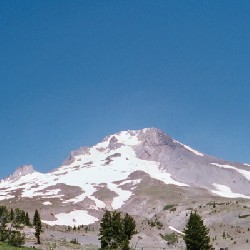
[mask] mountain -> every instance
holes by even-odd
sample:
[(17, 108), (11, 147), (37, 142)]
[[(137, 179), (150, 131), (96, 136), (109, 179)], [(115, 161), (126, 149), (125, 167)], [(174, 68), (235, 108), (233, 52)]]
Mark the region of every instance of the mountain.
[(197, 151), (173, 139), (159, 129), (151, 128), (140, 130), (123, 131), (106, 137), (103, 141), (92, 147), (83, 147), (70, 153), (69, 158), (65, 160), (60, 167), (48, 173), (40, 173), (34, 170), (32, 166), (24, 166), (16, 170), (14, 174), (0, 181), (0, 202), (14, 207), (18, 202), (18, 206), (27, 210), (36, 207), (41, 209), (43, 222), (49, 225), (87, 225), (98, 221), (105, 208), (112, 209), (120, 209), (131, 213), (139, 217), (143, 215), (150, 218), (151, 210), (155, 207), (154, 213), (161, 210), (165, 203), (170, 201), (175, 204), (193, 199), (197, 200), (206, 197), (210, 200), (220, 196), (230, 198), (250, 198), (250, 170), (248, 164), (233, 163), (216, 158)]

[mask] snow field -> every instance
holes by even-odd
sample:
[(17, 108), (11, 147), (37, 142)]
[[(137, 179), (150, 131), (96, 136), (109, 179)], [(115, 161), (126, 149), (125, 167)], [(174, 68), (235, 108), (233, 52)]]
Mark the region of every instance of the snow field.
[[(67, 166), (63, 166), (51, 173), (43, 174), (36, 172), (22, 176), (17, 182), (6, 181), (0, 183), (0, 188), (7, 188), (0, 191), (0, 197), (6, 195), (11, 191), (21, 187), (22, 191), (22, 197), (27, 197), (31, 198), (37, 196), (41, 196), (44, 198), (53, 198), (58, 197), (62, 199), (64, 195), (59, 193), (61, 189), (44, 190), (58, 184), (64, 184), (70, 186), (76, 186), (81, 188), (83, 193), (71, 199), (62, 201), (64, 203), (77, 203), (82, 201), (88, 197), (96, 203), (89, 208), (91, 209), (100, 209), (106, 207), (105, 203), (94, 196), (93, 193), (97, 191), (97, 187), (102, 183), (106, 183), (108, 188), (118, 194), (113, 199), (111, 204), (114, 209), (119, 209), (133, 194), (132, 190), (139, 184), (141, 180), (128, 180), (128, 176), (135, 171), (144, 171), (152, 177), (161, 181), (167, 184), (172, 184), (180, 186), (188, 186), (187, 184), (176, 181), (171, 178), (171, 174), (161, 170), (158, 162), (142, 160), (137, 157), (132, 147), (141, 143), (136, 136), (132, 136), (130, 132), (123, 131), (116, 135), (118, 142), (125, 145), (111, 151), (108, 147), (109, 141), (111, 137), (89, 149), (89, 154), (79, 155), (75, 156), (74, 162)], [(85, 216), (87, 212), (82, 210), (77, 210), (67, 214), (63, 213), (55, 215), (56, 221), (48, 221), (44, 223), (52, 225), (65, 223), (71, 225), (80, 219), (78, 216)], [(88, 223), (92, 223), (97, 218), (86, 216), (84, 223), (81, 220), (80, 224)], [(133, 184), (131, 191), (122, 189), (121, 185), (128, 183)], [(112, 157), (115, 153), (120, 154), (120, 157)], [(90, 162), (94, 162), (86, 167), (83, 165)], [(111, 162), (107, 163), (107, 157), (111, 158)], [(116, 181), (123, 181), (119, 184), (115, 184)], [(48, 200), (44, 205), (50, 205)]]
[(220, 196), (228, 198), (245, 198), (250, 199), (250, 196), (248, 196), (238, 193), (233, 193), (230, 187), (228, 187), (228, 186), (215, 183), (213, 183), (213, 186), (218, 190), (210, 190), (214, 193)]
[(72, 226), (88, 225), (98, 221), (98, 219), (88, 214), (88, 212), (84, 210), (75, 210), (68, 213), (60, 213), (55, 215), (56, 219), (57, 220), (51, 221), (42, 220), (42, 222), (52, 226), (55, 225), (69, 226), (74, 227)]
[(232, 169), (238, 172), (243, 175), (243, 176), (249, 180), (250, 180), (250, 171), (239, 169), (233, 166), (228, 165), (224, 165), (216, 163), (212, 163), (210, 164), (221, 168)]

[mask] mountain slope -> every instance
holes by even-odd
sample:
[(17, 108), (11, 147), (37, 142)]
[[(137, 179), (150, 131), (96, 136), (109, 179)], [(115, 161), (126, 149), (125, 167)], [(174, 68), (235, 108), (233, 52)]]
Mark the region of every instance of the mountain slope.
[(49, 208), (50, 213), (45, 213), (45, 223), (52, 225), (66, 225), (91, 224), (98, 220), (101, 210), (105, 208), (112, 209), (117, 209), (128, 206), (137, 196), (138, 190), (143, 190), (151, 185), (162, 187), (171, 184), (177, 186), (181, 190), (193, 190), (204, 189), (211, 195), (215, 194), (226, 197), (237, 197), (250, 198), (250, 170), (248, 164), (233, 163), (217, 159), (199, 152), (173, 139), (158, 129), (151, 128), (135, 131), (123, 131), (107, 137), (101, 142), (92, 147), (84, 147), (72, 152), (67, 160), (58, 168), (49, 173), (44, 174), (34, 171), (32, 167), (27, 166), (17, 170), (13, 175), (0, 181), (0, 200), (11, 203), (17, 201), (24, 206), (32, 205)]

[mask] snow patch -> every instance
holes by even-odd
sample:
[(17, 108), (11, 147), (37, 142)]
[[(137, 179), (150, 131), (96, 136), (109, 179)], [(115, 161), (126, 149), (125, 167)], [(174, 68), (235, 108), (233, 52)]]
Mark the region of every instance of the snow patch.
[(125, 180), (120, 183), (119, 182), (119, 186), (125, 185), (126, 184), (130, 184), (135, 185), (140, 183), (141, 181), (141, 179), (136, 179), (138, 180)]
[(56, 189), (52, 190), (46, 190), (46, 192), (37, 192), (34, 194), (32, 195), (35, 196), (44, 196), (42, 197), (51, 196), (57, 196), (58, 194), (61, 190), (59, 189)]
[(184, 144), (183, 144), (176, 140), (173, 141), (181, 145), (188, 150), (196, 155), (200, 156), (204, 156), (205, 155), (199, 152), (200, 151), (195, 150), (192, 148)]
[(235, 170), (241, 174), (246, 178), (249, 180), (250, 180), (250, 171), (239, 169), (233, 166), (229, 165), (224, 165), (216, 163), (212, 163), (210, 164), (221, 168), (231, 169)]
[(131, 191), (123, 190), (117, 187), (117, 185), (113, 183), (109, 183), (108, 186), (108, 188), (118, 194), (118, 196), (114, 197), (111, 205), (113, 209), (118, 209), (131, 197), (133, 193)]
[(137, 136), (134, 135), (135, 131), (122, 131), (116, 135), (116, 139), (117, 138), (119, 143), (122, 143), (128, 146), (134, 146), (140, 144), (140, 141), (139, 141)]
[(169, 226), (169, 229), (178, 233), (182, 235), (186, 235), (184, 233), (178, 230), (172, 226)]
[(213, 186), (218, 190), (210, 190), (214, 193), (220, 196), (228, 198), (245, 198), (250, 199), (250, 196), (248, 196), (238, 193), (233, 193), (230, 187), (228, 187), (228, 186), (215, 183), (213, 183)]
[(6, 200), (14, 198), (16, 196), (10, 195), (4, 195), (6, 194), (2, 195), (0, 193), (0, 200)]
[(54, 225), (58, 225), (71, 226), (71, 227), (75, 226), (84, 225), (88, 225), (94, 223), (99, 220), (96, 217), (89, 215), (87, 211), (85, 210), (75, 210), (68, 213), (60, 213), (55, 215), (56, 219), (57, 220), (51, 221), (42, 220), (43, 223), (53, 226)]
[(49, 201), (46, 201), (41, 204), (45, 205), (51, 205), (53, 204)]

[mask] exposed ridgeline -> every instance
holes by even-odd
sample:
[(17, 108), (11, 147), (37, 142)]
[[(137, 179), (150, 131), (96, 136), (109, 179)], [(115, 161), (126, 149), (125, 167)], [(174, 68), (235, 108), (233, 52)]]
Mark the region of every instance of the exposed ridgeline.
[(25, 165), (23, 166), (22, 166), (16, 169), (14, 173), (7, 178), (6, 179), (6, 180), (11, 181), (16, 181), (20, 179), (20, 178), (24, 176), (32, 173), (36, 171), (34, 170), (32, 165)]

